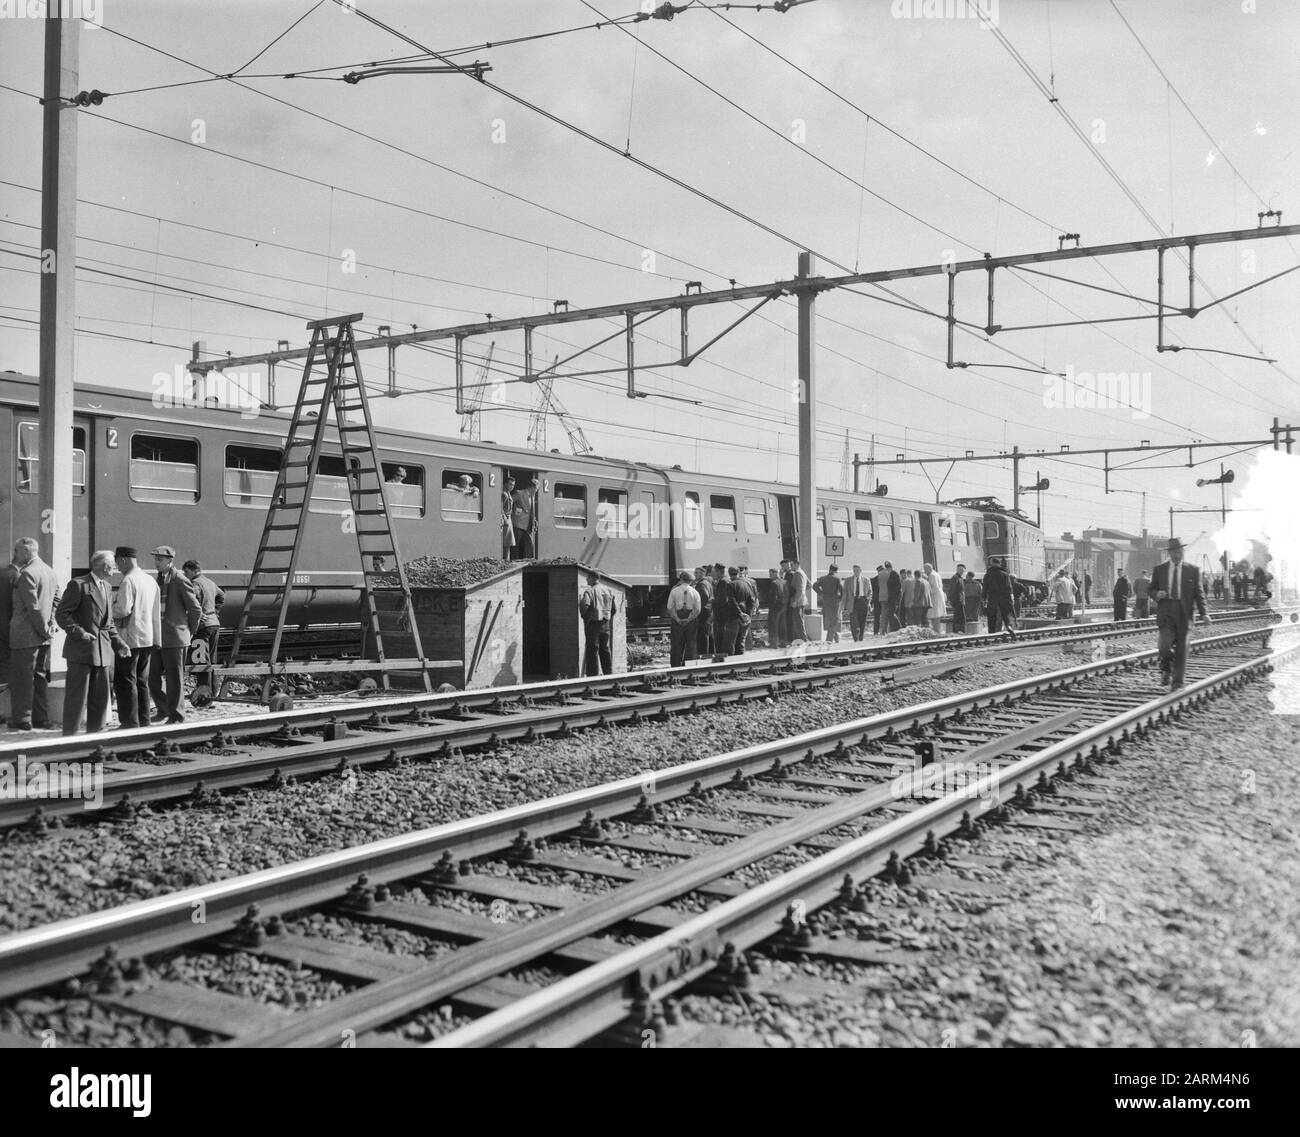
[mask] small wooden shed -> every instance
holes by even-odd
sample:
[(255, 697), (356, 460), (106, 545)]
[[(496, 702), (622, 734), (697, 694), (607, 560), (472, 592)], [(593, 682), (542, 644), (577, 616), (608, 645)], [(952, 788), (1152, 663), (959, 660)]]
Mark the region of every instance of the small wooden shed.
[[(520, 563), (483, 576), (485, 562), (463, 562), (463, 575), (457, 562), (438, 560), (436, 572), (422, 571), (420, 560), (408, 567), (414, 612), (425, 659), (462, 661), (459, 666), (432, 669), (431, 678), (435, 687), (447, 682), (461, 690), (513, 685), (523, 682), (523, 596)], [(385, 654), (391, 659), (414, 656), (413, 638), (384, 633)], [(418, 583), (422, 575), (440, 580), (437, 584)], [(373, 655), (368, 641), (366, 655)], [(426, 566), (433, 558), (421, 558)]]
[(527, 679), (581, 676), (585, 647), (585, 630), (579, 612), (579, 600), (589, 572), (594, 572), (615, 592), (617, 599), (611, 632), (611, 656), (613, 673), (627, 671), (627, 583), (580, 562), (565, 560), (524, 562), (521, 566), (523, 589), (523, 670)]

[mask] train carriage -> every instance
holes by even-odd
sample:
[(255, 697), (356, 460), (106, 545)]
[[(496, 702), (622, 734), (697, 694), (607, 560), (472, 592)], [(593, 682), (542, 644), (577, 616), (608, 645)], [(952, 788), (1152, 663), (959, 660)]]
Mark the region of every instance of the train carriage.
[[(705, 564), (746, 565), (764, 593), (768, 569), (800, 553), (797, 491), (782, 483), (688, 472), (641, 462), (549, 453), (380, 428), (376, 438), (402, 556), (501, 557), (508, 551), (502, 523), (502, 493), (509, 476), (521, 487), (536, 482), (536, 556), (578, 559), (629, 583), (632, 618), (658, 614), (676, 572)], [(228, 595), (222, 621), (236, 622), (280, 462), (290, 416), (268, 410), (251, 417), (234, 410), (169, 401), (157, 406), (148, 394), (83, 386), (75, 392), (73, 571), (85, 572), (92, 549), (127, 543), (146, 549), (165, 542), (198, 561)], [(946, 578), (959, 562), (982, 574), (988, 545), (980, 511), (959, 505), (929, 505), (883, 496), (819, 490), (815, 539), (821, 565), (827, 536), (844, 538), (843, 573), (858, 562), (868, 574), (887, 559), (899, 570), (932, 563)], [(361, 582), (355, 540), (340, 521), (350, 505), (343, 457), (327, 432), (293, 586), (291, 623), (349, 622), (358, 619)], [(0, 376), (0, 518), (9, 539), (43, 532), (38, 513), (40, 466), (36, 379), (10, 372)]]

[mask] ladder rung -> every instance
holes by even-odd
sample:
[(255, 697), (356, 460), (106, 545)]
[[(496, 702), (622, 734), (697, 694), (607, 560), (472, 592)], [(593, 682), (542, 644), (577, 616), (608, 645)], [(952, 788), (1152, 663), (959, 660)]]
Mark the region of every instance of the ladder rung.
[(289, 524), (274, 524), (266, 526), (266, 532), (284, 530), (295, 530), (300, 527), (300, 523), (293, 523)]

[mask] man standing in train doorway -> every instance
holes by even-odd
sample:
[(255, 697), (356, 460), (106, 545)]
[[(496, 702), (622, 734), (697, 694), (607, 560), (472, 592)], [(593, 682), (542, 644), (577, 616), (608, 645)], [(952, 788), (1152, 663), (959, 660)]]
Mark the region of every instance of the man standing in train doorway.
[(512, 517), (514, 500), (515, 480), (513, 476), (505, 476), (501, 497), (503, 560), (516, 560), (516, 545)]
[(535, 543), (536, 521), (536, 502), (537, 484), (536, 479), (530, 477), (525, 487), (513, 490), (511, 520), (515, 539), (514, 559), (533, 559), (536, 554)]
[(1156, 620), (1158, 631), (1158, 647), (1162, 682), (1177, 691), (1184, 684), (1188, 631), (1195, 611), (1204, 623), (1209, 623), (1199, 569), (1184, 563), (1184, 547), (1178, 538), (1170, 539), (1168, 547), (1169, 559), (1156, 566), (1153, 573), (1151, 590), (1157, 602)]
[(612, 674), (612, 635), (613, 619), (617, 605), (617, 595), (601, 581), (598, 573), (590, 570), (587, 574), (587, 586), (580, 595), (579, 607), (584, 626), (584, 676)]

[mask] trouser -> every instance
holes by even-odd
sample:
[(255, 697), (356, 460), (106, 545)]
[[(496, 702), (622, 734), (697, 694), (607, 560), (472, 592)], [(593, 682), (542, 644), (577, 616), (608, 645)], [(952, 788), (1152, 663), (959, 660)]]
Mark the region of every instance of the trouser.
[(104, 729), (108, 711), (110, 679), (108, 666), (97, 666), (69, 661), (67, 669), (65, 698), (63, 712), (62, 731), (63, 735), (72, 735), (78, 732), (84, 710), (87, 733), (96, 733)]
[(727, 622), (726, 618), (715, 613), (713, 633), (714, 656), (729, 654), (730, 643), (727, 637)]
[(879, 600), (873, 601), (873, 635), (879, 635), (881, 631), (882, 615), (882, 604)]
[(151, 704), (149, 688), (149, 674), (153, 651), (152, 647), (132, 649), (130, 659), (117, 658), (114, 666), (113, 687), (120, 725), (125, 728), (151, 725)]
[(942, 630), (942, 617), (938, 616), (930, 616), (929, 620), (932, 630), (940, 634)]
[(49, 643), (39, 645), (10, 647), (10, 726), (18, 725), (44, 727), (48, 724), (47, 694), (49, 674)]
[(584, 675), (612, 674), (611, 635), (611, 620), (584, 621), (585, 642), (584, 663)]
[(152, 664), (150, 669), (149, 690), (155, 708), (169, 717), (181, 715), (180, 706), (183, 690), (182, 666), (185, 649), (181, 647), (154, 647), (152, 651)]
[(745, 650), (745, 642), (750, 629), (751, 620), (748, 615), (730, 617), (726, 622), (723, 634), (723, 646), (719, 647), (717, 651), (730, 655), (743, 655)]
[(684, 623), (680, 624), (673, 620), (670, 625), (670, 666), (681, 667), (685, 662), (696, 659), (697, 626), (698, 620), (693, 618)]
[(960, 602), (953, 605), (952, 621), (951, 628), (954, 635), (966, 632), (966, 626), (964, 609)]
[(1122, 621), (1127, 619), (1127, 599), (1117, 599), (1114, 602), (1113, 620), (1117, 621)]
[(1072, 615), (1072, 605), (1067, 603), (1061, 603), (1057, 602), (1055, 609), (1055, 618), (1058, 620), (1069, 619)]
[[(11, 653), (8, 639), (0, 639), (0, 688), (7, 686), (9, 682), (10, 663)], [(7, 626), (3, 631), (7, 632)]]
[(1138, 597), (1135, 601), (1135, 609), (1134, 614), (1135, 618), (1144, 619), (1150, 617), (1150, 612), (1149, 608), (1150, 602), (1148, 597)]
[(768, 613), (768, 646), (774, 648), (782, 647), (785, 643), (785, 609), (781, 607), (770, 607)]
[(990, 633), (1001, 630), (1004, 624), (1009, 629), (1013, 628), (1015, 620), (1010, 599), (993, 599), (987, 602), (987, 613)]
[(531, 531), (515, 527), (513, 532), (515, 541), (513, 552), (513, 559), (532, 559), (535, 554), (534, 544)]
[(888, 598), (884, 601), (881, 615), (880, 630), (882, 634), (898, 630), (900, 626), (898, 600), (894, 598)]
[(841, 625), (841, 610), (839, 604), (824, 606), (822, 612), (824, 629), (827, 642), (839, 642), (839, 633)]
[(698, 618), (697, 639), (697, 652), (700, 657), (710, 657), (713, 653), (713, 623), (711, 613), (705, 612)]
[(870, 601), (864, 598), (858, 598), (853, 601), (850, 622), (850, 629), (853, 641), (860, 641), (864, 639), (866, 618), (870, 609)]
[(807, 640), (807, 634), (803, 619), (803, 609), (801, 605), (794, 605), (787, 609), (786, 617), (787, 643), (793, 643), (800, 640)]
[(909, 625), (924, 627), (927, 623), (926, 614), (929, 609), (925, 606), (920, 606), (914, 605), (909, 610)]
[(1175, 604), (1171, 603), (1164, 607), (1158, 608), (1157, 615), (1159, 661), (1162, 674), (1171, 676), (1173, 686), (1180, 686), (1184, 681), (1188, 633), (1188, 624)]

